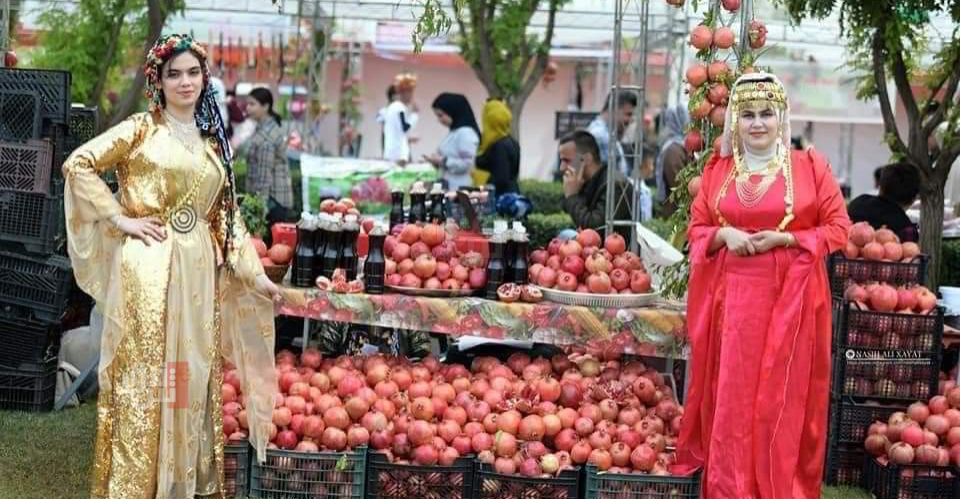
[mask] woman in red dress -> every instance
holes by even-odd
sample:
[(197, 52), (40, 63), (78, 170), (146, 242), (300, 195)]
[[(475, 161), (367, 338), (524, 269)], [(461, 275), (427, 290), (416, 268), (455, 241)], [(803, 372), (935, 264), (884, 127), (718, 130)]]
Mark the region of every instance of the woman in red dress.
[(731, 94), (721, 151), (705, 166), (701, 189), (693, 202), (689, 232), (691, 271), (688, 300), (688, 325), (692, 350), (692, 380), (678, 446), (678, 465), (704, 468), (703, 497), (709, 499), (783, 499), (820, 497), (826, 443), (831, 343), (831, 304), (824, 257), (844, 247), (850, 223), (841, 194), (826, 159), (814, 151), (793, 151), (790, 144), (788, 104), (782, 84), (771, 74), (749, 74), (738, 79)]

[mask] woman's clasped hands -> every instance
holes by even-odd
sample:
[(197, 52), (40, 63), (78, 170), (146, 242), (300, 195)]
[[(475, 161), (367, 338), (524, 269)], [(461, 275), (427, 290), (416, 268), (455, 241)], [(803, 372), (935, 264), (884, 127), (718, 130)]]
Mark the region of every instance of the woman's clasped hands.
[(719, 230), (717, 236), (728, 250), (739, 256), (748, 256), (762, 254), (778, 247), (788, 247), (793, 245), (794, 239), (790, 233), (767, 230), (751, 234), (732, 227), (724, 227)]

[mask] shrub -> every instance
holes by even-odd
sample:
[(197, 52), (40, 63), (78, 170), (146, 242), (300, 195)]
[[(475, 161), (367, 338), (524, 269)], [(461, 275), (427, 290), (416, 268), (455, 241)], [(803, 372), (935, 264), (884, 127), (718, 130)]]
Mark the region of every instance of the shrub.
[(533, 213), (548, 214), (563, 212), (563, 203), (564, 197), (562, 183), (558, 182), (547, 182), (536, 180), (520, 180), (519, 185), (520, 193), (530, 199), (533, 204)]
[(575, 228), (573, 221), (567, 213), (555, 213), (551, 214), (533, 213), (527, 217), (526, 224), (530, 238), (530, 251), (537, 248), (545, 248), (554, 237), (562, 230)]

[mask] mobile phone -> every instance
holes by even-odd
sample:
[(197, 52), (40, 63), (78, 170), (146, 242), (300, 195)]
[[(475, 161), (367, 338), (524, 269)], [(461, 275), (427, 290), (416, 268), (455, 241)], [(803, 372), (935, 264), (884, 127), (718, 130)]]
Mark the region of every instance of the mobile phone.
[(583, 156), (577, 152), (572, 167), (574, 172), (578, 177), (581, 173), (583, 162)]

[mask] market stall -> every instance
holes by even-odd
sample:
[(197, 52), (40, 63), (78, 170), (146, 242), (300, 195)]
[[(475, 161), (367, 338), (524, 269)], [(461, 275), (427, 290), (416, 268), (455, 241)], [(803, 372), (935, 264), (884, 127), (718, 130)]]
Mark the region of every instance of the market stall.
[[(562, 345), (581, 343), (594, 339), (612, 339), (616, 334), (627, 333), (641, 345), (642, 349), (636, 354), (683, 358), (685, 342), (684, 306), (678, 303), (659, 301), (649, 307), (629, 309), (608, 309), (566, 305), (548, 302), (533, 303), (505, 303), (476, 297), (440, 298), (394, 294), (377, 295), (361, 294), (341, 294), (327, 291), (286, 288), (285, 293), (294, 304), (285, 306), (281, 313), (308, 319), (344, 322), (373, 326), (417, 330), (453, 336), (471, 335), (497, 339), (512, 339)], [(309, 344), (305, 335), (304, 346)]]

